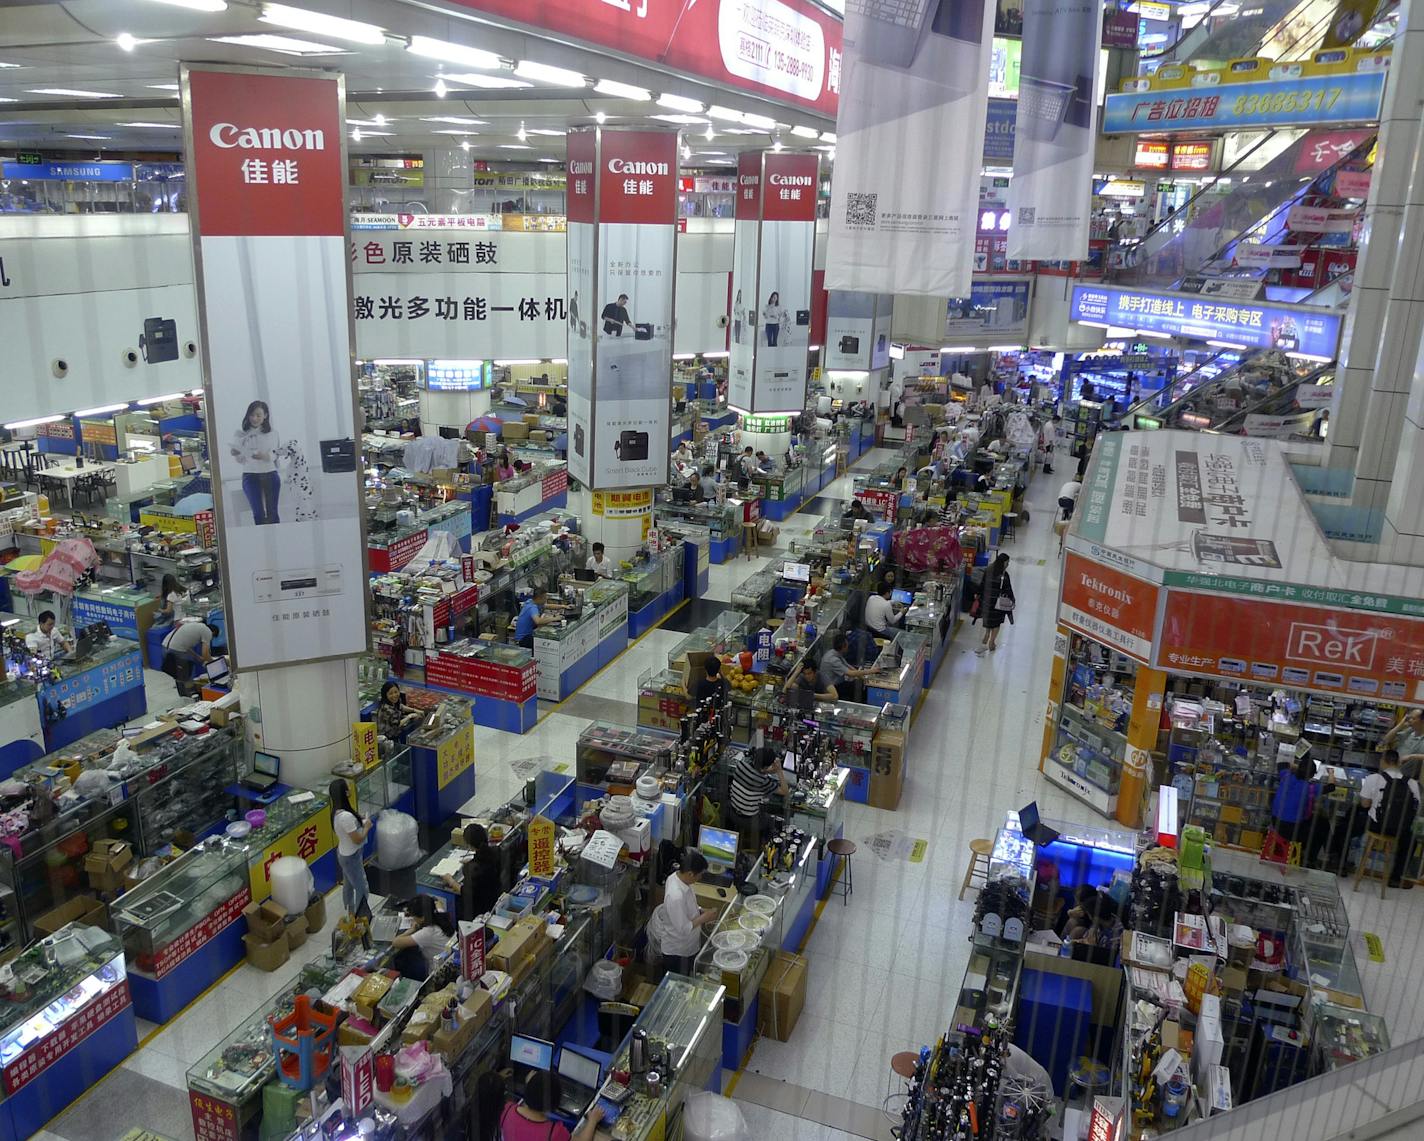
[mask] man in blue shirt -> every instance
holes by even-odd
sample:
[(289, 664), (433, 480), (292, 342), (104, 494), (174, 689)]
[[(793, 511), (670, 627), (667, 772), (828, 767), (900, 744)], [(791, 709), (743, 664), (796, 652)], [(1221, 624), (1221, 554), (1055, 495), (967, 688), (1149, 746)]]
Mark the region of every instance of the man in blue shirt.
[(518, 645), (527, 649), (533, 649), (533, 641), (536, 628), (551, 624), (557, 621), (556, 617), (543, 615), (542, 610), (548, 594), (542, 589), (537, 589), (523, 604), (516, 619), (515, 632), (515, 640)]

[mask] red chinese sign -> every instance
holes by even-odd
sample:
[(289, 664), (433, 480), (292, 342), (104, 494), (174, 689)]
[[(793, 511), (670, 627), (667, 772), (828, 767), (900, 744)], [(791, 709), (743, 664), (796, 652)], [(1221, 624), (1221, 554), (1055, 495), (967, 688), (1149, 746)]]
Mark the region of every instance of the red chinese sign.
[(1134, 167), (1158, 170), (1166, 169), (1169, 163), (1170, 153), (1170, 148), (1168, 143), (1164, 141), (1143, 141), (1136, 142), (1135, 150)]
[(1170, 160), (1170, 170), (1177, 172), (1200, 172), (1210, 170), (1214, 144), (1210, 142), (1183, 142), (1172, 144)]
[(403, 537), (383, 548), (370, 548), (368, 552), (369, 569), (374, 572), (382, 573), (401, 569), (409, 563), (425, 544), (428, 538), (428, 530), (422, 529)]
[(340, 1075), (340, 1090), (344, 1109), (347, 1116), (354, 1119), (363, 1113), (374, 1101), (374, 1052), (369, 1046), (355, 1047), (347, 1046), (341, 1048)]
[(235, 1107), (211, 1097), (190, 1090), (190, 1109), (195, 1141), (239, 1141), (240, 1134)]
[(898, 514), (900, 496), (898, 492), (887, 490), (864, 489), (855, 493), (855, 497), (884, 521), (894, 523)]
[(427, 655), (425, 671), (425, 684), (464, 693), (522, 703), (536, 696), (537, 688), (537, 666), (533, 661), (522, 667), (435, 652)]
[(12, 1096), (46, 1071), (68, 1053), (130, 1007), (131, 999), (126, 979), (72, 1014), (51, 1033), (30, 1046), (0, 1071), (0, 1079), (6, 1096)]
[(216, 545), (216, 531), (215, 514), (212, 508), (195, 512), (194, 517), (196, 535), (199, 545), (206, 548), (210, 548)]
[(543, 476), (541, 483), (541, 495), (543, 501), (547, 501), (561, 494), (565, 493), (568, 489), (568, 473), (566, 469), (561, 469)]
[(552, 821), (542, 816), (535, 816), (528, 826), (528, 865), (530, 877), (547, 878), (553, 876), (555, 865), (555, 829)]
[(222, 905), (153, 956), (151, 972), (155, 978), (162, 979), (180, 964), (239, 918), (251, 899), (250, 888), (244, 887)]
[(1153, 636), (1159, 593), (1158, 587), (1070, 551), (1067, 556), (1063, 577), (1060, 620), (1099, 642), (1110, 646), (1146, 664), (1151, 660)]
[(464, 977), (473, 982), (477, 982), (485, 972), (485, 929), (482, 921), (475, 921), (471, 930), (463, 932), (461, 936), (460, 953), (461, 966)]

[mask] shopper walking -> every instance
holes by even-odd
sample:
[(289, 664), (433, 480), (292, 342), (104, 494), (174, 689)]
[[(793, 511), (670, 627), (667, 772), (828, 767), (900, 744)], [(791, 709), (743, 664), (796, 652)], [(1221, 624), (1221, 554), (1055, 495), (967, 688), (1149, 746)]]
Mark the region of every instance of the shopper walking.
[(980, 612), (985, 628), (982, 644), (975, 652), (979, 656), (996, 650), (1000, 627), (1006, 619), (1011, 621), (1016, 602), (1010, 576), (1008, 572), (1009, 556), (1005, 553), (1000, 553), (986, 573)]
[(338, 863), (342, 876), (342, 893), (343, 907), (348, 915), (354, 915), (366, 904), (369, 891), (363, 859), (364, 844), (372, 826), (370, 821), (364, 821), (350, 801), (350, 787), (345, 779), (336, 779), (331, 782), (328, 788), (332, 825), (338, 844)]
[(234, 433), (229, 448), (230, 455), (242, 472), (242, 487), (252, 512), (254, 525), (276, 524), (280, 521), (278, 508), (281, 482), (274, 457), (280, 446), (280, 438), (272, 425), (267, 402), (256, 400), (249, 404), (238, 431)]

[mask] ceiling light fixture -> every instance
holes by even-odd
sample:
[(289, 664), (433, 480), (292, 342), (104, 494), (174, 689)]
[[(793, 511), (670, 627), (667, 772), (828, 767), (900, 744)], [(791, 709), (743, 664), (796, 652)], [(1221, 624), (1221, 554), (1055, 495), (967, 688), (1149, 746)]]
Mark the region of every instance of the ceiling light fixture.
[(182, 125), (177, 123), (147, 122), (122, 122), (115, 125), (122, 127), (146, 129), (169, 129), (178, 130), (182, 129)]
[(794, 136), (811, 139), (819, 139), (819, 133), (817, 129), (801, 125), (795, 125), (791, 127), (791, 132)]
[(521, 78), (556, 86), (579, 88), (586, 86), (586, 79), (581, 73), (568, 69), (545, 64), (529, 60), (520, 60), (514, 70), (514, 74)]
[(704, 134), (705, 139), (708, 141), (712, 141), (715, 137), (715, 133), (712, 125), (709, 123)]
[(598, 124), (602, 124), (606, 122), (607, 116), (602, 110), (595, 113), (595, 120)]
[(744, 116), (742, 112), (716, 105), (712, 105), (707, 108), (707, 114), (710, 118), (737, 123), (743, 122)]
[(147, 89), (158, 90), (175, 93), (179, 92), (179, 85), (175, 83), (169, 84), (154, 84), (146, 85)]
[(779, 152), (783, 149), (783, 145), (779, 135), (773, 138), (772, 147), (773, 151)]
[(127, 402), (123, 402), (75, 412), (73, 415), (77, 418), (82, 418), (102, 415), (126, 409), (128, 406)]
[(532, 150), (533, 148), (527, 145), (521, 144), (500, 144), (498, 149), (527, 150)]
[(528, 135), (523, 121), (521, 121), (519, 129), (516, 133), (516, 136), (520, 142), (526, 142)]
[(563, 137), (566, 132), (562, 130), (549, 129), (543, 128), (538, 128), (534, 129), (529, 129), (526, 134), (531, 135), (551, 137)]
[(138, 406), (149, 406), (166, 402), (179, 400), (185, 395), (182, 391), (160, 396), (146, 398), (135, 401)]
[(747, 113), (742, 116), (742, 120), (747, 126), (761, 129), (767, 131), (771, 131), (775, 129), (776, 125), (776, 120), (768, 117)]
[(462, 66), (486, 69), (500, 69), (503, 65), (501, 58), (493, 52), (424, 36), (412, 36), (406, 50), (415, 55)]
[(704, 116), (688, 114), (654, 114), (648, 116), (649, 119), (681, 125), (702, 125), (707, 122)]
[(431, 117), (422, 117), (421, 121), (432, 123), (442, 123), (466, 126), (488, 125), (488, 121), (472, 117), (454, 116), (433, 116)]
[(66, 137), (75, 139), (101, 141), (110, 140), (113, 136), (90, 134), (66, 134)]
[(836, 134), (833, 132), (821, 132), (820, 138), (824, 142), (834, 144), (837, 140)]
[(599, 94), (636, 101), (644, 102), (652, 100), (652, 94), (648, 89), (611, 80), (602, 79), (595, 82), (594, 91)]
[(471, 130), (456, 128), (437, 129), (432, 133), (444, 135), (459, 136), (463, 137), (477, 135), (478, 132)]
[(462, 139), (460, 146), (462, 151), (469, 152), (471, 145), (468, 139)]
[(378, 112), (374, 117), (374, 121), (377, 126), (385, 126), (387, 121), (386, 116), (383, 114)]
[(68, 418), (66, 415), (60, 414), (8, 423), (2, 426), (7, 430), (13, 430), (56, 422)]
[(153, 0), (153, 2), (163, 3), (174, 7), (178, 7), (201, 12), (221, 12), (226, 10), (228, 6), (226, 0)]
[(484, 75), (476, 73), (451, 73), (444, 76), (449, 82), (465, 86), (489, 89), (509, 89), (530, 88), (534, 84), (505, 75)]
[(684, 144), (681, 151), (683, 160), (690, 160), (692, 152), (688, 145)]
[(383, 45), (385, 38), (384, 30), (376, 25), (276, 3), (263, 3), (259, 22), (294, 30), (341, 39), (361, 44), (374, 46)]
[(345, 49), (314, 41), (267, 33), (258, 33), (228, 36), (210, 37), (210, 42), (217, 42), (269, 51), (280, 54), (297, 56), (347, 54)]
[(63, 97), (94, 99), (120, 98), (118, 94), (75, 89), (55, 88), (29, 89), (28, 94)]
[(122, 32), (115, 38), (115, 44), (122, 50), (126, 52), (133, 52), (140, 42), (131, 34), (127, 32)]
[(657, 104), (661, 107), (677, 111), (683, 111), (695, 114), (701, 114), (705, 107), (700, 101), (672, 94), (664, 93), (658, 96)]
[(447, 94), (447, 87), (443, 79), (437, 79), (436, 83), (434, 87), (434, 91), (438, 98), (444, 99)]

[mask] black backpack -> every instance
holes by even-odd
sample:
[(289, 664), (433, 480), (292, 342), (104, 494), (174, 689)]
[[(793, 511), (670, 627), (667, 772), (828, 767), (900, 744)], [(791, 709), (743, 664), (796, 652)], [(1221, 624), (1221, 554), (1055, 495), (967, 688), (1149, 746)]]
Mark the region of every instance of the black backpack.
[(1394, 777), (1384, 773), (1386, 784), (1381, 799), (1377, 816), (1377, 829), (1382, 835), (1399, 836), (1409, 825), (1415, 812), (1415, 804), (1408, 777)]

